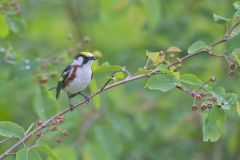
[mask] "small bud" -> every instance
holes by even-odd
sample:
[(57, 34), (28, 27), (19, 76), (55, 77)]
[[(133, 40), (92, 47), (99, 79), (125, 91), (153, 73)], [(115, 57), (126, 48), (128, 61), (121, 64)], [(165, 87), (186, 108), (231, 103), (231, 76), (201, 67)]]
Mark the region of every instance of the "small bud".
[(235, 69), (235, 64), (233, 63), (229, 65), (232, 70)]
[(217, 97), (213, 96), (211, 97), (212, 101), (212, 102), (216, 102), (217, 101)]
[(63, 133), (64, 136), (68, 136), (69, 135), (69, 131), (68, 130), (64, 130)]
[(42, 120), (37, 120), (36, 123), (37, 126), (39, 126), (43, 124), (45, 122)]
[(42, 134), (40, 130), (36, 130), (34, 134), (35, 134), (36, 137), (41, 137)]
[(213, 74), (210, 78), (210, 82), (215, 82), (216, 80), (216, 78)]
[(197, 94), (194, 90), (191, 94), (194, 98)]
[(162, 57), (165, 53), (165, 52), (161, 50), (159, 53)]
[(197, 105), (193, 104), (195, 105), (192, 105), (192, 111), (198, 110), (196, 109), (198, 108)]
[(182, 63), (182, 59), (178, 57), (177, 60), (178, 63)]
[(175, 54), (170, 54), (170, 58), (174, 59), (175, 58)]
[(61, 143), (62, 142), (62, 138), (61, 137), (57, 137), (55, 138), (56, 142)]
[(89, 43), (91, 40), (92, 39), (88, 36), (85, 36), (83, 40), (85, 43)]

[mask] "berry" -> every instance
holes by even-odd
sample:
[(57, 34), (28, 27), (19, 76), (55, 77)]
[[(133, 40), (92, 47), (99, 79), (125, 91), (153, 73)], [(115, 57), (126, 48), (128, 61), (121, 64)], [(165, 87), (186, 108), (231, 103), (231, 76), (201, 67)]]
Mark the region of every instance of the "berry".
[(212, 108), (212, 104), (210, 103), (208, 103), (207, 106), (208, 109), (211, 109)]
[(216, 102), (217, 101), (217, 97), (213, 96), (211, 98), (213, 102)]
[(195, 96), (196, 100), (201, 100), (202, 98), (200, 94), (198, 94)]
[(234, 75), (234, 71), (232, 70), (228, 73), (230, 77), (233, 77)]
[(213, 74), (210, 78), (210, 82), (215, 82), (216, 80), (216, 78)]
[(197, 94), (194, 90), (191, 94), (194, 98)]
[(202, 111), (206, 109), (207, 107), (204, 103), (203, 105), (202, 103), (201, 108)]
[(231, 69), (235, 69), (235, 64), (233, 63), (229, 65)]
[(69, 131), (68, 130), (64, 130), (63, 133), (64, 136), (68, 136), (69, 135)]
[(201, 97), (205, 97), (206, 95), (206, 93), (202, 90), (200, 93)]
[(55, 138), (56, 142), (61, 143), (62, 142), (62, 138), (61, 137), (57, 137)]
[(198, 108), (197, 105), (193, 104), (195, 105), (192, 105), (192, 111), (198, 110), (196, 109)]
[(41, 137), (42, 134), (40, 130), (36, 130), (34, 134), (35, 134), (36, 137)]

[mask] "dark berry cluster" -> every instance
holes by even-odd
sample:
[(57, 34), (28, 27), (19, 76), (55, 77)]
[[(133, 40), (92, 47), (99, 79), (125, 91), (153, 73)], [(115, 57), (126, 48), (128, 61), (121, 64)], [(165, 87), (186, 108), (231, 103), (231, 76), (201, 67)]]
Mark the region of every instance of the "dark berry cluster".
[(8, 16), (12, 16), (19, 15), (21, 13), (21, 9), (20, 4), (15, 1), (9, 2), (5, 1), (7, 2), (0, 3), (0, 12), (1, 12), (6, 15)]
[[(207, 94), (204, 90), (194, 90), (190, 92), (192, 96), (193, 98), (194, 96), (194, 101), (192, 107), (192, 109), (193, 111), (198, 109), (199, 108), (203, 111), (207, 109), (212, 109), (213, 106), (216, 102), (217, 104), (217, 98), (216, 96)], [(209, 82), (214, 82), (216, 81), (216, 77), (215, 76), (211, 76), (209, 80)]]
[[(51, 121), (48, 126), (47, 130), (43, 132), (39, 129), (38, 130), (39, 126), (40, 126), (44, 123), (42, 122), (44, 121), (38, 120), (36, 124), (38, 125), (37, 130), (36, 128), (35, 135), (36, 137), (40, 137), (44, 135), (43, 134), (48, 132), (51, 131), (57, 131), (63, 135), (63, 136), (67, 136), (69, 135), (69, 131), (67, 130), (61, 130), (60, 126), (64, 121), (64, 116), (62, 115), (60, 115), (58, 116)], [(55, 138), (56, 142), (60, 143), (62, 142), (62, 138), (59, 136)]]

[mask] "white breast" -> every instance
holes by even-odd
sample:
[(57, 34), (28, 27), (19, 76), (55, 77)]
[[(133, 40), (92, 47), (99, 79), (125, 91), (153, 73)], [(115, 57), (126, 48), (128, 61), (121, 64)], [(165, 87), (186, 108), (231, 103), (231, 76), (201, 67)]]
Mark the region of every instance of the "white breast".
[(66, 91), (68, 95), (74, 94), (83, 90), (88, 87), (89, 83), (90, 84), (92, 73), (91, 64), (87, 64), (83, 65), (80, 69), (79, 67), (76, 72), (76, 76), (74, 80), (72, 82), (71, 81), (69, 85), (64, 88), (64, 91)]

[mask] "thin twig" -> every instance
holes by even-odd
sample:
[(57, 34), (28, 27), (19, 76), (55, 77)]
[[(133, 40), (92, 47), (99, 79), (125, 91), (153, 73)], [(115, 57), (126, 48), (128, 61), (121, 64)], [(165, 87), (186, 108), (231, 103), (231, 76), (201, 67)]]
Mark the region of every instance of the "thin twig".
[(10, 136), (12, 137), (9, 137), (1, 141), (0, 140), (0, 144), (4, 143), (12, 139), (14, 136)]

